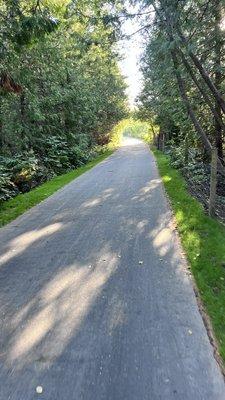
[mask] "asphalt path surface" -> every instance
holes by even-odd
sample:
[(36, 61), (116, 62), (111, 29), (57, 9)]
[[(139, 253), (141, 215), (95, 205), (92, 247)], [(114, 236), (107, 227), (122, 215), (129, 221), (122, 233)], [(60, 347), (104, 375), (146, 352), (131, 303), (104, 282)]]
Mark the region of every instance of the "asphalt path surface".
[(220, 400), (225, 399), (225, 387), (223, 378), (214, 356), (196, 301), (192, 285), (187, 273), (186, 264), (173, 223), (171, 212), (157, 170), (153, 156), (146, 145), (131, 138), (114, 154), (5, 227), (0, 230), (0, 395), (0, 400), (172, 400)]

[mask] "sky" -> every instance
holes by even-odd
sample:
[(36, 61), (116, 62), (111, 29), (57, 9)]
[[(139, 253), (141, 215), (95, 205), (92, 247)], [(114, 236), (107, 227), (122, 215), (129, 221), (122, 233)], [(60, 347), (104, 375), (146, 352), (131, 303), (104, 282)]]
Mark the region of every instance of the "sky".
[[(135, 99), (141, 91), (141, 87), (142, 77), (138, 64), (140, 58), (143, 51), (143, 46), (141, 33), (137, 33), (130, 38), (132, 39), (121, 41), (119, 45), (121, 55), (123, 56), (123, 60), (120, 62), (120, 66), (122, 73), (126, 78), (126, 82), (128, 86), (127, 91), (129, 102), (130, 107), (134, 108), (135, 103)], [(140, 25), (138, 23), (138, 18), (136, 18), (131, 20), (129, 19), (125, 21), (123, 27), (123, 31), (126, 35), (130, 35), (140, 29)], [(130, 13), (135, 13), (135, 8), (129, 9)]]

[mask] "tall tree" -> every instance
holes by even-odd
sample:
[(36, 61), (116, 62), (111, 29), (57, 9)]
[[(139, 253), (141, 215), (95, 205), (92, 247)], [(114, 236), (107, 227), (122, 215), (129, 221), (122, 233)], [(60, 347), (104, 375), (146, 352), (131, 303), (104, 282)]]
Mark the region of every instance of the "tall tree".
[[(173, 72), (183, 103), (206, 150), (216, 143), (220, 157), (223, 158), (223, 138), (224, 128), (223, 115), (225, 107), (223, 80), (224, 62), (224, 34), (221, 29), (221, 23), (224, 6), (221, 0), (212, 3), (205, 0), (194, 2), (190, 0), (183, 0), (179, 3), (175, 0), (165, 0), (155, 1), (143, 1), (145, 7), (152, 6), (155, 11), (155, 17), (152, 27), (152, 34), (148, 37), (144, 61), (148, 60), (149, 54), (148, 48), (153, 50), (156, 58), (160, 58), (160, 51), (166, 57), (170, 57), (173, 67)], [(167, 82), (172, 70), (167, 67), (161, 70), (162, 77), (158, 77), (158, 82), (165, 78)], [(152, 75), (151, 69), (157, 69), (156, 63), (145, 69), (145, 78)], [(152, 89), (157, 86), (157, 80), (151, 80)], [(141, 103), (145, 97), (146, 86), (144, 86)], [(157, 40), (159, 45), (151, 46)], [(174, 116), (170, 114), (170, 119), (175, 120)], [(160, 97), (166, 96), (161, 91)]]
[(83, 0), (74, 1), (50, 0), (1, 0), (0, 5), (0, 129), (0, 168), (4, 174), (15, 175), (15, 180), (28, 179), (33, 173), (38, 181), (83, 163), (95, 150), (96, 146), (105, 144), (110, 140), (109, 133), (112, 128), (126, 113), (125, 85), (118, 66), (119, 57), (116, 46), (116, 41), (120, 34), (120, 22), (117, 15), (122, 6), (119, 1)]

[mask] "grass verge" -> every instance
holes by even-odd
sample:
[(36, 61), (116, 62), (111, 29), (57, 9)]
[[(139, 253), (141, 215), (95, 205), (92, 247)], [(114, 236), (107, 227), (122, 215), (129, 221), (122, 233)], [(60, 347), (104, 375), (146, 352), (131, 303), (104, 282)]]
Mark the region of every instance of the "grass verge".
[(0, 203), (0, 227), (10, 222), (29, 209), (42, 201), (64, 186), (65, 185), (93, 167), (107, 157), (113, 153), (113, 150), (106, 150), (105, 152), (83, 166), (62, 175), (57, 176), (34, 189), (27, 193), (20, 194), (14, 198), (4, 202)]
[(181, 241), (198, 288), (203, 305), (210, 319), (218, 345), (218, 350), (225, 365), (225, 226), (206, 215), (201, 204), (188, 193), (185, 181), (180, 172), (171, 167), (169, 157), (156, 150), (153, 150), (163, 182), (174, 212)]

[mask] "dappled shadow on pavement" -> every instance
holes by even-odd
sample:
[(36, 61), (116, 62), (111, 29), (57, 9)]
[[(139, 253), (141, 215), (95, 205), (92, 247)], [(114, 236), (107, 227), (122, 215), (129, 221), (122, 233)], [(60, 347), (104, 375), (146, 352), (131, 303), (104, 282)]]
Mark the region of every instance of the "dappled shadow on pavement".
[[(1, 388), (1, 398), (20, 399), (32, 399), (37, 385), (43, 385), (46, 399), (92, 399), (97, 387), (101, 388), (101, 399), (128, 399), (124, 382), (130, 375), (133, 399), (137, 399), (138, 391), (151, 387), (154, 391), (158, 385), (146, 370), (146, 359), (142, 363), (142, 351), (148, 359), (157, 358), (158, 371), (168, 359), (160, 349), (164, 340), (164, 320), (170, 325), (166, 329), (177, 363), (173, 368), (183, 381), (182, 371), (184, 358), (187, 365), (191, 345), (184, 342), (176, 343), (176, 335), (186, 335), (190, 328), (198, 330), (199, 318), (194, 307), (192, 288), (188, 280), (174, 228), (171, 224), (171, 218), (154, 165), (151, 172), (145, 164), (141, 165), (143, 146), (136, 145), (133, 150), (126, 146), (112, 157), (56, 194), (27, 214), (19, 222), (14, 222), (1, 231), (0, 283), (0, 299), (2, 320), (0, 360), (1, 364), (0, 377), (5, 383)], [(187, 303), (188, 296), (194, 311), (190, 319), (183, 315), (191, 309)], [(203, 344), (199, 344), (199, 354), (204, 351), (206, 336), (202, 335)], [(128, 361), (119, 361), (126, 347)], [(131, 343), (123, 343), (132, 331)], [(160, 385), (170, 387), (165, 378)], [(113, 361), (117, 365), (118, 373), (113, 370)], [(76, 397), (71, 397), (71, 390), (76, 391)], [(161, 284), (164, 295), (159, 289)], [(131, 157), (130, 151), (136, 153)], [(135, 158), (138, 163), (133, 165)]]
[[(7, 287), (1, 294), (1, 302), (4, 306), (3, 313), (10, 329), (6, 329), (3, 353), (8, 365), (12, 364), (19, 369), (32, 361), (45, 360), (47, 366), (62, 353), (69, 340), (76, 334), (88, 312), (113, 274), (115, 274), (121, 262), (121, 255), (124, 251), (120, 238), (128, 235), (128, 240), (133, 242), (141, 235), (146, 238), (149, 233), (149, 219), (133, 215), (133, 211), (143, 202), (147, 201), (151, 198), (152, 192), (157, 186), (160, 180), (155, 180), (140, 188), (138, 192), (130, 199), (131, 204), (124, 204), (120, 202), (119, 195), (113, 188), (107, 188), (97, 196), (93, 197), (82, 203), (78, 217), (80, 227), (97, 212), (101, 221), (96, 233), (93, 225), (90, 230), (84, 226), (83, 232), (77, 232), (74, 221), (70, 221), (71, 215), (71, 210), (65, 211), (53, 216), (50, 223), (37, 229), (28, 230), (19, 235), (14, 234), (0, 258), (1, 274), (6, 280)], [(107, 218), (109, 223), (114, 225), (113, 233), (109, 232), (109, 237), (98, 232), (106, 230)], [(49, 258), (48, 252), (51, 248), (59, 250), (61, 254)], [(64, 239), (74, 234), (74, 239), (66, 243)], [(114, 315), (110, 323), (111, 329), (115, 324), (116, 316)], [(15, 292), (14, 285), (18, 282), (20, 293)], [(40, 264), (44, 258), (44, 268)], [(137, 253), (136, 260), (137, 266), (139, 261)], [(27, 259), (30, 265), (24, 264)], [(112, 215), (106, 216), (113, 212), (113, 221)], [(85, 249), (80, 249), (81, 244)]]

